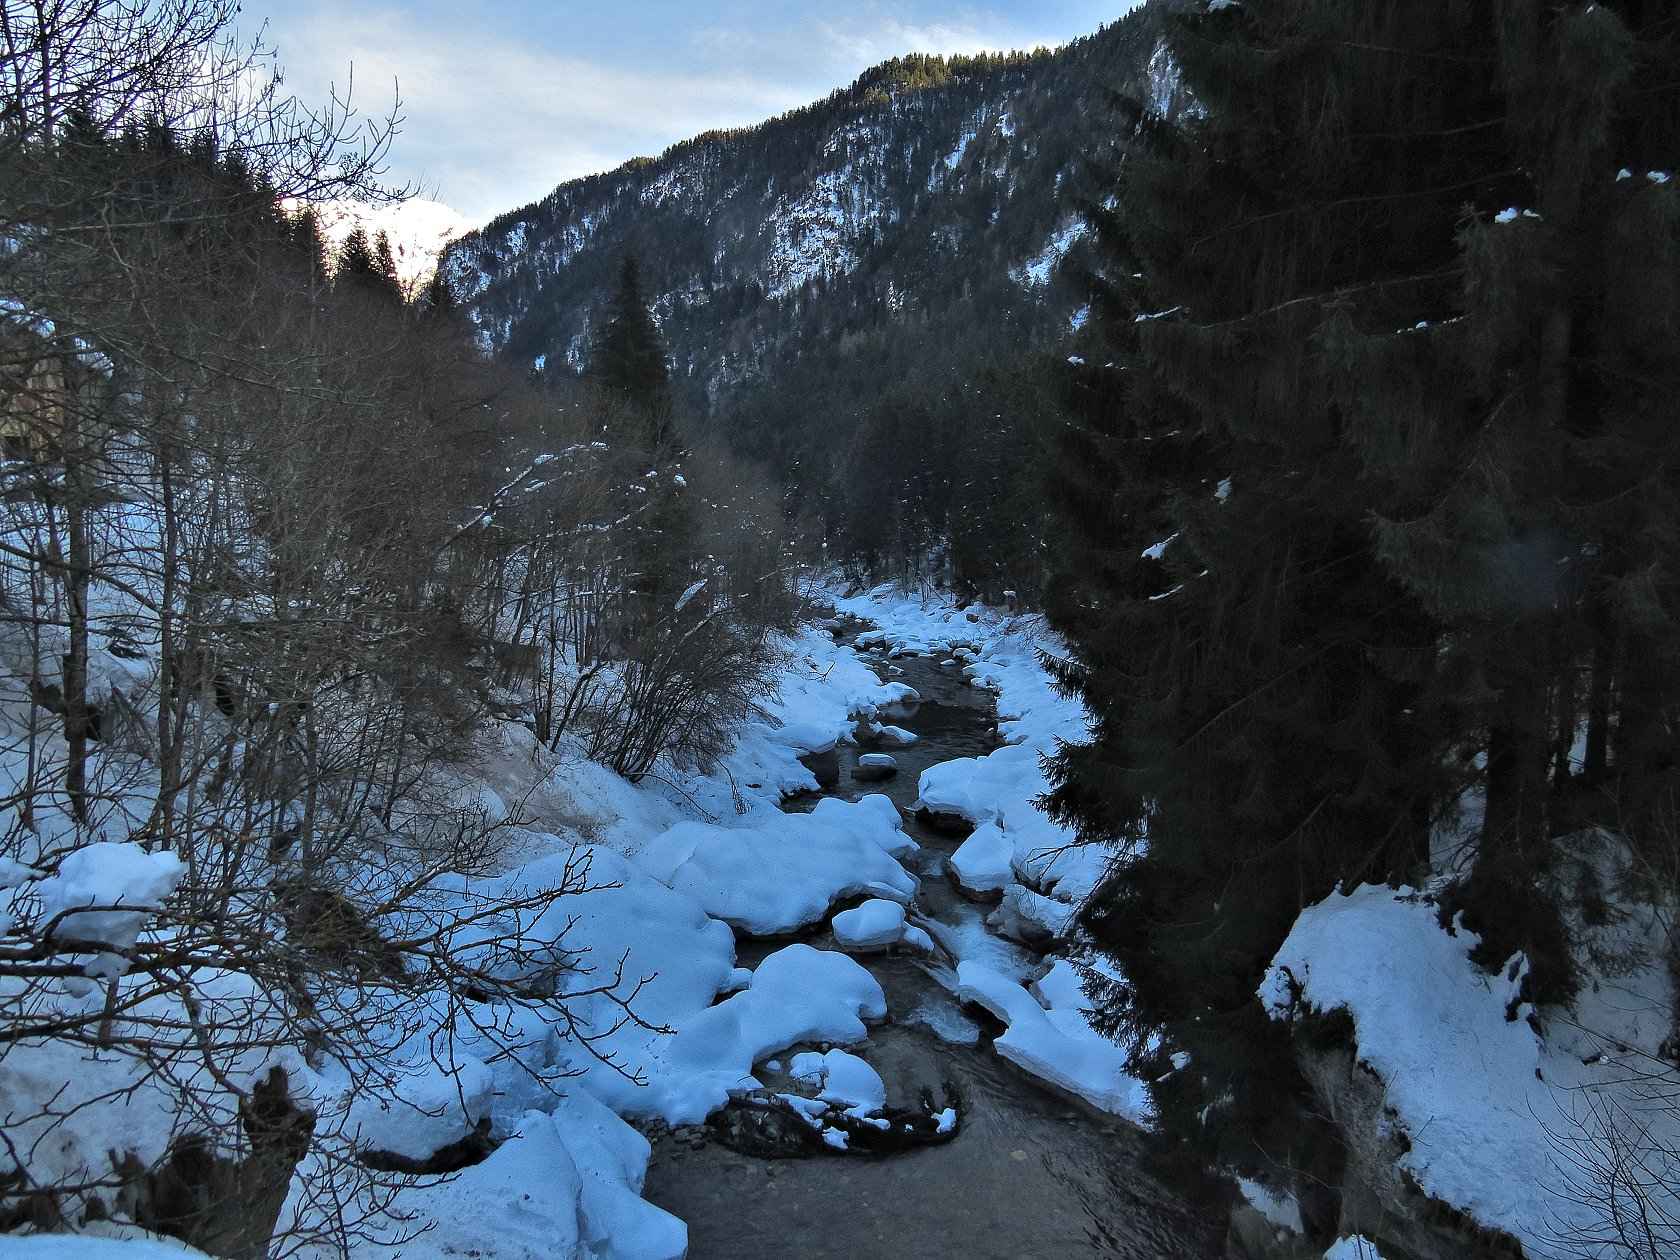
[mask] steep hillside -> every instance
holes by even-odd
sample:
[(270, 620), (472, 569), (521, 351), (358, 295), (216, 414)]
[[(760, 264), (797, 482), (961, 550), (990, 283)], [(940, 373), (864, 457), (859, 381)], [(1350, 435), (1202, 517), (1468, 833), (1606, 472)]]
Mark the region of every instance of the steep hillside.
[(882, 328), (972, 329), (984, 319), (991, 336), (1041, 345), (1066, 326), (1081, 304), (1077, 286), (1058, 284), (1058, 265), (1079, 246), (1085, 159), (1110, 136), (1106, 92), (1151, 89), (1151, 55), (1159, 39), (1160, 6), (1150, 5), (1059, 51), (950, 59), (910, 57), (884, 63), (829, 99), (748, 130), (706, 134), (612, 172), (564, 184), (542, 201), (507, 214), (450, 245), (445, 266), (489, 350), (548, 369), (583, 367), (592, 323), (606, 301), (619, 255), (635, 251), (671, 352), (675, 381), (697, 410), (716, 412), (813, 350), (830, 359), (856, 353)]

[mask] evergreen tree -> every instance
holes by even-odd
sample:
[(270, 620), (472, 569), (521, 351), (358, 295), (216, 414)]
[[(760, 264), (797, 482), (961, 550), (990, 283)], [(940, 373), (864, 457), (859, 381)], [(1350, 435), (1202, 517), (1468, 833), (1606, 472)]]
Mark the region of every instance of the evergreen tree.
[(643, 298), (639, 265), (634, 255), (626, 252), (621, 264), (617, 287), (606, 322), (600, 325), (592, 350), (590, 372), (603, 388), (626, 402), (642, 420), (647, 445), (651, 451), (668, 453), (674, 439), (671, 424), (671, 405), (665, 345)]
[[(1126, 981), (1094, 986), (1110, 1026), (1138, 1050), (1187, 1049), (1198, 1066), (1159, 1085), (1163, 1106), (1195, 1112), (1230, 1097), (1202, 1133), (1247, 1141), (1281, 1110), (1254, 1082), (1288, 1071), (1252, 995), (1294, 915), (1342, 882), (1410, 877), (1427, 863), (1433, 826), (1450, 814), (1471, 769), (1456, 755), (1478, 744), (1480, 684), (1515, 704), (1512, 686), (1476, 676), (1458, 647), (1467, 637), (1373, 519), (1409, 519), (1436, 474), (1464, 470), (1449, 442), (1473, 411), (1460, 361), (1440, 352), (1452, 329), (1478, 325), (1466, 302), (1463, 207), (1485, 218), (1525, 192), (1522, 155), (1511, 152), (1511, 54), (1491, 9), (1444, 1), (1334, 6), (1303, 0), (1263, 1), (1188, 16), (1176, 25), (1170, 48), (1198, 110), (1179, 131), (1134, 110), (1139, 126), (1112, 214), (1096, 221), (1113, 261), (1103, 303), (1110, 367), (1081, 373), (1085, 411), (1062, 467), (1076, 487), (1067, 521), (1082, 546), (1057, 588), (1056, 617), (1076, 648), (1062, 675), (1099, 718), (1096, 742), (1058, 757), (1052, 807), (1089, 839), (1121, 842), (1116, 872), (1086, 915), (1095, 938), (1118, 958)], [(1533, 946), (1548, 934), (1540, 915), (1520, 942)]]

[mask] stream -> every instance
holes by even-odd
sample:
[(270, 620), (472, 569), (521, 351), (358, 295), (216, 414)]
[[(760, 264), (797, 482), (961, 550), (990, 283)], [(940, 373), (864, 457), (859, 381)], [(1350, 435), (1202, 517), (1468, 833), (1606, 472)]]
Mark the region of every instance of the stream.
[[(997, 1028), (986, 1014), (956, 1002), (954, 968), (909, 952), (857, 956), (879, 980), (887, 998), (889, 1019), (851, 1052), (869, 1061), (886, 1083), (890, 1106), (914, 1106), (924, 1088), (938, 1096), (949, 1083), (960, 1097), (961, 1127), (955, 1140), (894, 1155), (764, 1159), (738, 1153), (691, 1130), (656, 1135), (644, 1193), (649, 1200), (688, 1222), (692, 1260), (793, 1260), (890, 1255), (978, 1260), (1096, 1256), (1181, 1260), (1222, 1255), (1224, 1210), (1214, 1190), (1174, 1184), (1157, 1164), (1145, 1135), (1128, 1123), (1051, 1092), (995, 1055), (988, 1042)], [(922, 884), (911, 912), (943, 946), (1012, 974), (1025, 974), (1039, 962), (1037, 954), (992, 932), (983, 922), (990, 909), (958, 894), (943, 868), (961, 838), (933, 830), (909, 814), (923, 769), (953, 758), (986, 754), (997, 746), (993, 696), (968, 686), (959, 672), (921, 657), (888, 662), (865, 657), (886, 680), (906, 682), (922, 696), (922, 704), (888, 720), (919, 735), (916, 744), (889, 750), (899, 765), (897, 776), (878, 783), (857, 783), (852, 774), (860, 749), (842, 743), (838, 783), (826, 793), (850, 800), (884, 791), (906, 815), (906, 829), (923, 847), (909, 862)], [(785, 942), (741, 941), (738, 962), (751, 968)], [(805, 939), (820, 950), (836, 948), (827, 928)], [(785, 803), (789, 810), (810, 809), (821, 796), (815, 793)], [(777, 1071), (758, 1071), (770, 1088), (789, 1088)]]

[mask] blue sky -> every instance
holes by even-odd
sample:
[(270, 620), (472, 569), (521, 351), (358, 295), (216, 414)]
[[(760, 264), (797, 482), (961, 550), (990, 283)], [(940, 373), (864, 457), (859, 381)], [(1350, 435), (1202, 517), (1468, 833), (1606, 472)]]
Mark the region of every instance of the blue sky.
[(536, 199), (566, 179), (609, 168), (706, 129), (747, 124), (820, 97), (876, 62), (904, 51), (960, 52), (1063, 43), (1123, 14), (1136, 0), (1016, 0), (1006, 3), (777, 0), (698, 3), (661, 0), (558, 4), (534, 0), (363, 2), (356, 0), (245, 0), (239, 28), (250, 35), (266, 21), (268, 42), (278, 48), (288, 90), (318, 101), (332, 84), (342, 88), (354, 67), (356, 102), (373, 110), (390, 105), (393, 81), (400, 85), (406, 122), (390, 163), (390, 179), (423, 183), (425, 191), (479, 221)]

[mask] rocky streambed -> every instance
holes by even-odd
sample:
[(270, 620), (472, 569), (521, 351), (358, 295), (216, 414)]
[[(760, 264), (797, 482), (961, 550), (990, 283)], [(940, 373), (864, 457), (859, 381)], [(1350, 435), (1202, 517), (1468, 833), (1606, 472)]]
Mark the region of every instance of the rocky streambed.
[[(956, 998), (956, 958), (981, 958), (1008, 972), (1027, 973), (1039, 962), (1034, 950), (987, 927), (988, 906), (959, 893), (946, 868), (962, 837), (912, 814), (921, 770), (952, 758), (984, 755), (998, 745), (992, 696), (968, 685), (959, 671), (924, 657), (874, 662), (885, 681), (904, 682), (920, 701), (883, 715), (876, 726), (897, 730), (840, 747), (817, 770), (828, 794), (851, 800), (882, 791), (906, 814), (906, 830), (922, 847), (906, 861), (922, 883), (906, 917), (933, 943), (856, 955), (878, 979), (887, 997), (888, 1020), (850, 1052), (869, 1063), (886, 1089), (884, 1117), (904, 1123), (903, 1140), (823, 1144), (783, 1116), (766, 1124), (761, 1113), (785, 1109), (775, 1095), (798, 1091), (795, 1057), (828, 1051), (828, 1046), (797, 1047), (756, 1069), (765, 1093), (733, 1104), (706, 1126), (657, 1131), (644, 1194), (687, 1222), (695, 1260), (903, 1255), (990, 1258), (1093, 1256), (1181, 1258), (1222, 1255), (1229, 1198), (1213, 1181), (1169, 1175), (1152, 1153), (1149, 1138), (1129, 1123), (1052, 1092), (999, 1058), (989, 1044), (998, 1027), (985, 1012)], [(784, 942), (741, 941), (739, 962), (750, 968)], [(805, 938), (819, 949), (839, 948), (831, 928)], [(790, 800), (789, 809), (812, 809), (820, 795)]]

